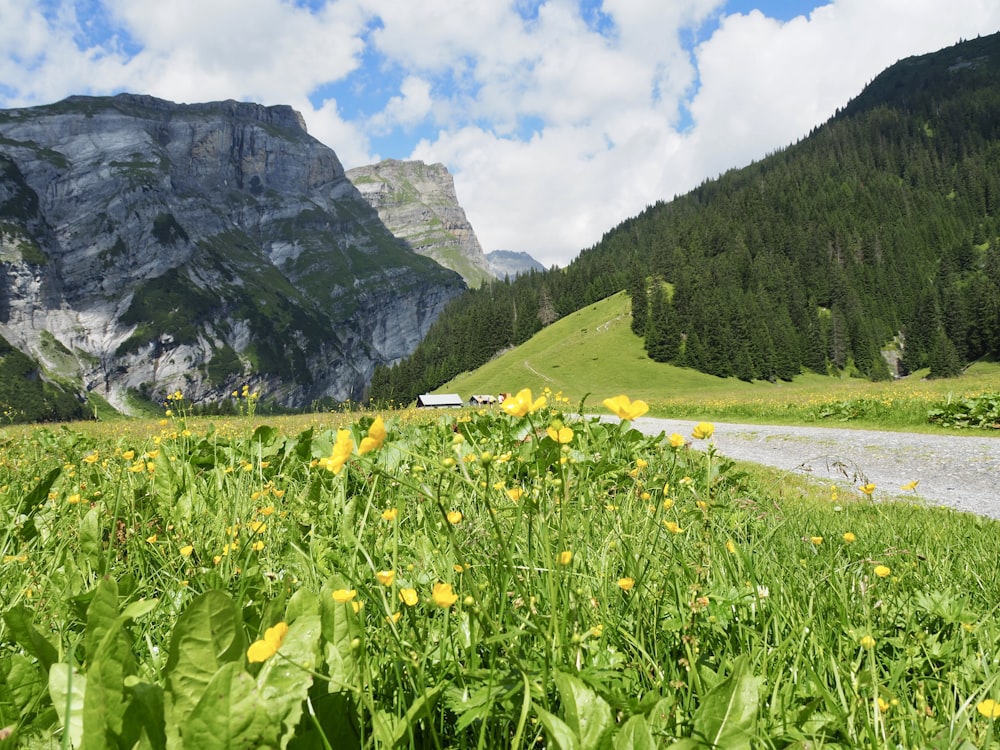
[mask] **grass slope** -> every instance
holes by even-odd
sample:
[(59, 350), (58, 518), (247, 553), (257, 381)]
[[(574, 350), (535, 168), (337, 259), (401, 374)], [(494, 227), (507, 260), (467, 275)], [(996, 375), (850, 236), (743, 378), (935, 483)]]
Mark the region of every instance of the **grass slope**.
[(834, 426), (849, 423), (854, 426), (929, 430), (927, 410), (947, 401), (996, 391), (1000, 378), (1000, 363), (974, 363), (960, 379), (925, 380), (923, 371), (893, 382), (874, 383), (856, 378), (823, 376), (807, 372), (791, 382), (748, 382), (723, 378), (652, 361), (645, 353), (641, 339), (630, 330), (630, 301), (623, 291), (555, 322), (521, 345), (510, 350), (474, 371), (465, 373), (441, 386), (436, 393), (459, 393), (466, 400), (471, 394), (513, 392), (528, 387), (537, 393), (545, 388), (561, 393), (576, 405), (583, 397), (594, 408), (602, 399), (622, 393), (648, 402), (654, 415), (775, 423), (806, 423), (822, 421)]

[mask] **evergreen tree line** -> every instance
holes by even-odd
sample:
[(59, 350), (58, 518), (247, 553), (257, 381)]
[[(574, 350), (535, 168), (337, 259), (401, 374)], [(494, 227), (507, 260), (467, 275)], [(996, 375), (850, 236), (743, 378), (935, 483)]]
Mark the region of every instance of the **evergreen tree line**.
[[(1000, 356), (1000, 62), (1000, 34), (892, 66), (831, 120), (794, 145), (749, 166), (729, 172), (668, 203), (661, 202), (619, 225), (567, 267), (489, 284), (461, 296), (448, 307), (410, 359), (377, 370), (370, 389), (373, 399), (406, 402), (530, 337), (539, 327), (624, 288), (632, 297), (633, 325), (652, 359), (742, 379), (790, 379), (805, 368), (821, 373), (846, 371), (876, 380), (891, 376), (881, 349), (896, 345), (904, 372), (930, 367), (932, 375), (953, 375), (972, 359)], [(954, 65), (957, 52), (972, 65)]]

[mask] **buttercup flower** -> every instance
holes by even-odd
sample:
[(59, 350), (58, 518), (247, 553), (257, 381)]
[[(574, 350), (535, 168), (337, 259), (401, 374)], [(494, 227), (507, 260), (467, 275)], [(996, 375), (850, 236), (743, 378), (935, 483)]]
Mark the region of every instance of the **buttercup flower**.
[(854, 533), (850, 532), (843, 533), (843, 539), (845, 543), (852, 543), (856, 541), (856, 537)]
[(635, 580), (630, 577), (624, 577), (617, 580), (618, 587), (625, 591), (629, 591), (633, 588), (635, 584)]
[(677, 534), (682, 533), (683, 529), (679, 525), (679, 524), (673, 521), (663, 521), (664, 525), (667, 530), (672, 533)]
[(375, 575), (377, 580), (384, 586), (391, 586), (395, 578), (395, 570), (383, 570), (377, 572)]
[(985, 717), (993, 719), (1000, 718), (1000, 703), (992, 699), (986, 699), (977, 704), (977, 711)]
[(874, 638), (870, 635), (866, 635), (861, 638), (859, 642), (862, 647), (867, 650), (874, 648), (876, 642)]
[(356, 590), (339, 589), (332, 592), (332, 598), (336, 601), (342, 603), (349, 602), (355, 598), (356, 594)]
[(547, 403), (547, 399), (545, 395), (533, 400), (531, 391), (528, 387), (518, 392), (515, 396), (506, 398), (500, 406), (507, 413), (516, 417), (521, 417), (545, 407)]
[(399, 591), (400, 600), (406, 605), (410, 607), (414, 606), (418, 603), (419, 599), (418, 595), (415, 589), (409, 588), (404, 588)]
[(437, 607), (445, 608), (449, 608), (457, 601), (458, 597), (453, 591), (451, 584), (439, 582), (434, 584), (432, 592), (432, 600)]
[(182, 557), (190, 557), (192, 554), (194, 549), (192, 545), (186, 545), (180, 548), (179, 552)]
[(319, 460), (319, 465), (332, 473), (337, 474), (341, 471), (354, 449), (354, 443), (349, 430), (345, 429), (338, 429), (336, 441), (330, 456)]
[(446, 513), (446, 517), (449, 523), (455, 525), (459, 524), (463, 519), (463, 514), (459, 511), (453, 510)]
[(358, 451), (362, 455), (381, 447), (387, 435), (383, 420), (381, 416), (377, 416), (370, 426), (366, 437), (362, 438)]
[(381, 519), (388, 521), (393, 521), (397, 518), (398, 512), (398, 508), (391, 508), (384, 510), (381, 514)]
[(669, 443), (671, 447), (677, 449), (683, 447), (686, 443), (686, 438), (682, 435), (678, 433), (672, 433), (669, 437)]
[(247, 658), (250, 663), (263, 662), (275, 655), (280, 648), (289, 628), (287, 624), (283, 622), (279, 622), (274, 626), (266, 630), (263, 639), (254, 642), (248, 649), (247, 654)]
[(891, 569), (887, 566), (883, 565), (879, 565), (874, 568), (874, 572), (877, 577), (883, 578), (888, 577), (891, 573)]
[(910, 491), (915, 490), (918, 484), (919, 484), (919, 480), (915, 480), (902, 485), (901, 488), (904, 491)]
[(709, 439), (714, 433), (714, 424), (707, 422), (700, 422), (693, 427), (692, 436), (696, 439)]
[(725, 545), (727, 551), (731, 554), (735, 554), (737, 550), (736, 544), (732, 539), (728, 539)]
[(574, 436), (573, 430), (569, 427), (563, 426), (557, 427), (555, 425), (547, 427), (547, 435), (554, 441), (561, 444), (567, 444), (571, 442)]
[(871, 496), (876, 489), (876, 485), (872, 483), (868, 483), (859, 487), (860, 492), (861, 492), (867, 496)]
[(573, 552), (570, 550), (565, 550), (560, 552), (557, 556), (557, 562), (561, 565), (568, 565), (572, 562), (573, 556)]
[(823, 537), (821, 536), (814, 536), (810, 537), (810, 542), (815, 545), (821, 545), (823, 542)]
[(622, 420), (633, 420), (641, 416), (647, 412), (649, 408), (645, 401), (639, 400), (633, 401), (627, 396), (623, 394), (615, 397), (606, 399), (602, 402), (604, 406), (614, 413)]

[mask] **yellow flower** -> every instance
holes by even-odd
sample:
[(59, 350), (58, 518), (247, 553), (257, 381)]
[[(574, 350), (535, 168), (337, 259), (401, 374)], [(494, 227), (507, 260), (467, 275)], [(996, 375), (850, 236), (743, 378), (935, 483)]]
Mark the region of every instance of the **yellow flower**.
[(880, 712), (885, 712), (889, 710), (890, 704), (881, 697), (878, 697), (877, 700)]
[(876, 485), (872, 483), (868, 483), (859, 487), (860, 492), (861, 492), (867, 496), (871, 496), (876, 489)]
[(506, 494), (512, 501), (517, 502), (522, 497), (523, 493), (523, 489), (518, 487), (519, 488), (513, 488), (506, 490)]
[(187, 545), (180, 548), (179, 552), (181, 556), (186, 558), (192, 556), (194, 549), (192, 545)]
[(395, 570), (384, 570), (376, 572), (375, 577), (383, 586), (391, 586), (395, 578)]
[(130, 461), (135, 457), (135, 451), (130, 449), (122, 453), (123, 460)]
[(677, 449), (683, 447), (686, 443), (686, 438), (682, 435), (678, 433), (674, 433), (669, 436), (669, 442), (671, 447)]
[(731, 554), (735, 554), (737, 550), (736, 544), (732, 539), (728, 539), (725, 545), (727, 551)]
[(673, 498), (666, 497), (663, 502), (663, 509), (668, 510), (674, 506), (675, 502)]
[(358, 451), (362, 455), (381, 447), (387, 435), (383, 420), (381, 416), (377, 416), (370, 426), (368, 430), (367, 436), (362, 439)]
[(156, 544), (158, 537), (155, 533), (147, 537), (145, 541), (150, 544)]
[(261, 521), (253, 521), (250, 523), (250, 527), (253, 532), (257, 534), (263, 534), (266, 530), (267, 526), (265, 522)]
[(870, 635), (867, 634), (860, 639), (860, 644), (864, 649), (869, 650), (873, 649), (876, 642), (874, 638)]
[(696, 439), (709, 439), (714, 433), (714, 425), (709, 422), (700, 422), (693, 427), (692, 436)]
[(663, 522), (666, 529), (670, 532), (676, 534), (682, 533), (683, 529), (674, 521), (665, 521)]
[(344, 603), (349, 602), (355, 598), (356, 594), (356, 590), (339, 589), (332, 592), (332, 598), (337, 602)]
[(332, 473), (337, 474), (341, 471), (354, 449), (354, 443), (349, 430), (345, 429), (338, 429), (336, 441), (332, 451), (331, 456), (320, 459), (319, 463), (321, 467)]
[(600, 637), (603, 633), (604, 628), (603, 624), (599, 623), (592, 628), (591, 629), (591, 634), (595, 637)]
[(567, 444), (571, 442), (574, 436), (574, 432), (570, 427), (564, 426), (559, 427), (552, 425), (547, 428), (547, 435), (554, 441), (561, 444)]
[(397, 518), (398, 512), (398, 508), (391, 508), (384, 510), (381, 514), (381, 519), (391, 522)]
[(251, 549), (256, 552), (260, 552), (264, 549), (266, 545), (263, 541), (258, 540), (251, 545)]
[(453, 510), (446, 513), (446, 517), (449, 523), (455, 525), (459, 524), (463, 520), (463, 516), (461, 512), (456, 510)]
[(247, 654), (247, 658), (250, 663), (263, 662), (275, 655), (280, 648), (283, 641), (289, 629), (287, 624), (283, 622), (279, 622), (274, 626), (266, 630), (263, 639), (254, 642), (248, 649)]
[(633, 420), (641, 416), (647, 412), (649, 408), (645, 401), (639, 400), (633, 401), (627, 396), (623, 394), (615, 397), (606, 399), (602, 402), (604, 406), (614, 413), (622, 420)]
[(565, 550), (558, 553), (557, 558), (557, 562), (561, 565), (569, 565), (572, 561), (574, 553), (570, 550)]
[(618, 587), (625, 591), (629, 591), (633, 588), (635, 584), (635, 580), (630, 577), (623, 577), (617, 580)]
[(1000, 703), (992, 699), (986, 699), (977, 704), (977, 711), (985, 717), (993, 719), (1000, 718)]
[(810, 542), (815, 545), (821, 545), (823, 542), (823, 537), (821, 536), (814, 536), (810, 537)]
[(843, 533), (843, 541), (848, 544), (856, 542), (856, 537), (854, 533), (850, 532)]
[(402, 588), (399, 592), (400, 599), (405, 605), (410, 607), (414, 606), (418, 603), (419, 599), (418, 595), (415, 589), (409, 588)]
[[(266, 517), (272, 515), (275, 511), (274, 505), (272, 505), (262, 508), (258, 512), (259, 514)], [(276, 496), (279, 491), (275, 491)]]
[(902, 485), (901, 488), (904, 491), (910, 491), (915, 490), (918, 484), (919, 484), (919, 480), (915, 480)]
[(458, 595), (453, 592), (451, 584), (439, 582), (434, 584), (432, 592), (432, 600), (437, 607), (449, 608), (457, 601)]
[(99, 459), (99, 452), (95, 451), (82, 458), (85, 463), (92, 464), (96, 463)]
[(891, 569), (887, 566), (883, 565), (879, 565), (874, 568), (875, 575), (881, 578), (887, 578), (891, 573)]
[(70, 504), (77, 504), (81, 502), (81, 498), (80, 494), (72, 494), (67, 497), (66, 502)]
[(518, 392), (515, 396), (506, 398), (501, 405), (502, 410), (515, 417), (522, 417), (545, 407), (547, 403), (547, 398), (543, 395), (533, 401), (531, 391), (528, 387)]

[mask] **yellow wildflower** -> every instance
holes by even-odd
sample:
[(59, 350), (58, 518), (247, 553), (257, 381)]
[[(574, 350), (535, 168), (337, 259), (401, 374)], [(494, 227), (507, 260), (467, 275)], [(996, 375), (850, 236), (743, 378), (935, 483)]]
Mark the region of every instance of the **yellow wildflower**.
[(711, 438), (714, 433), (714, 425), (709, 422), (700, 422), (693, 427), (692, 436), (696, 439), (706, 439)]
[(320, 459), (319, 464), (321, 467), (332, 473), (337, 474), (341, 471), (354, 449), (354, 443), (349, 430), (345, 429), (338, 429), (336, 441), (330, 456)]
[(686, 438), (682, 435), (678, 433), (672, 433), (669, 437), (669, 443), (672, 448), (677, 449), (683, 447), (686, 443)]
[(449, 523), (455, 525), (459, 524), (463, 520), (463, 516), (461, 512), (457, 510), (453, 510), (446, 513), (446, 517)]
[(250, 663), (263, 662), (275, 655), (280, 648), (289, 628), (287, 624), (283, 622), (279, 622), (274, 626), (266, 630), (263, 639), (254, 642), (248, 649), (247, 654), (247, 658)]
[(501, 405), (502, 410), (515, 417), (522, 417), (545, 407), (547, 403), (547, 399), (545, 395), (533, 400), (531, 391), (528, 387), (518, 392), (515, 396), (506, 398)]
[(570, 550), (565, 550), (558, 553), (557, 558), (557, 562), (561, 565), (569, 565), (572, 561), (574, 552)]
[(150, 544), (154, 544), (157, 542), (158, 536), (158, 535), (154, 533), (148, 537), (147, 537), (145, 541)]
[(383, 570), (376, 572), (375, 576), (379, 583), (385, 586), (391, 586), (395, 579), (395, 570)]
[(390, 508), (385, 510), (381, 513), (381, 517), (383, 520), (391, 522), (396, 520), (398, 513), (398, 508)]
[(251, 545), (251, 549), (255, 552), (259, 552), (263, 550), (266, 546), (263, 541), (258, 540)]
[(888, 566), (882, 565), (877, 565), (874, 570), (875, 575), (881, 578), (886, 578), (891, 574), (891, 570)]
[(435, 605), (444, 608), (449, 608), (457, 601), (458, 597), (453, 591), (451, 584), (439, 582), (434, 584), (432, 592), (432, 600)]
[(506, 490), (506, 494), (512, 501), (517, 502), (522, 496), (524, 492), (522, 488), (517, 487)]
[(873, 649), (876, 643), (875, 639), (870, 635), (865, 635), (861, 638), (859, 642), (862, 648), (869, 650)]
[(738, 551), (735, 543), (732, 539), (728, 539), (725, 545), (726, 549), (730, 554), (734, 554)]
[(843, 533), (843, 538), (844, 542), (849, 544), (856, 541), (856, 537), (854, 533), (850, 532)]
[(123, 460), (130, 461), (134, 459), (135, 455), (135, 451), (130, 449), (122, 453)]
[(814, 536), (810, 537), (810, 542), (815, 545), (821, 545), (823, 542), (823, 537), (821, 536)]
[(414, 606), (418, 603), (419, 599), (418, 595), (415, 589), (409, 588), (402, 588), (399, 592), (400, 599), (405, 605), (410, 607)]
[(356, 590), (339, 589), (332, 592), (332, 597), (336, 602), (343, 603), (349, 602), (356, 597)]
[(977, 711), (985, 717), (993, 719), (1000, 718), (1000, 703), (992, 699), (986, 699), (977, 704)]
[(902, 485), (901, 488), (904, 491), (910, 491), (915, 490), (918, 484), (919, 484), (919, 480), (915, 480)]
[(82, 458), (85, 463), (92, 464), (96, 463), (99, 459), (99, 452), (95, 451)]
[(623, 577), (617, 580), (618, 587), (625, 591), (629, 591), (633, 588), (635, 584), (635, 580), (630, 577)]
[(870, 497), (876, 489), (876, 485), (872, 483), (868, 483), (859, 487), (860, 492)]
[(673, 521), (665, 521), (663, 522), (666, 529), (670, 532), (676, 534), (682, 533), (683, 529), (679, 525), (679, 524)]
[(76, 504), (80, 503), (81, 499), (81, 495), (75, 493), (67, 496), (66, 502), (70, 504)]
[(649, 409), (648, 405), (642, 400), (631, 401), (629, 397), (623, 394), (615, 397), (606, 399), (602, 402), (604, 406), (614, 413), (622, 420), (633, 420), (645, 414)]
[(383, 420), (381, 416), (377, 416), (370, 426), (366, 437), (362, 438), (358, 451), (362, 455), (381, 447), (387, 435)]
[(186, 545), (181, 547), (179, 551), (180, 555), (185, 558), (190, 557), (193, 553), (194, 549), (192, 545)]
[(569, 427), (552, 425), (547, 428), (547, 435), (554, 441), (561, 444), (567, 444), (571, 442), (574, 436), (573, 430)]

